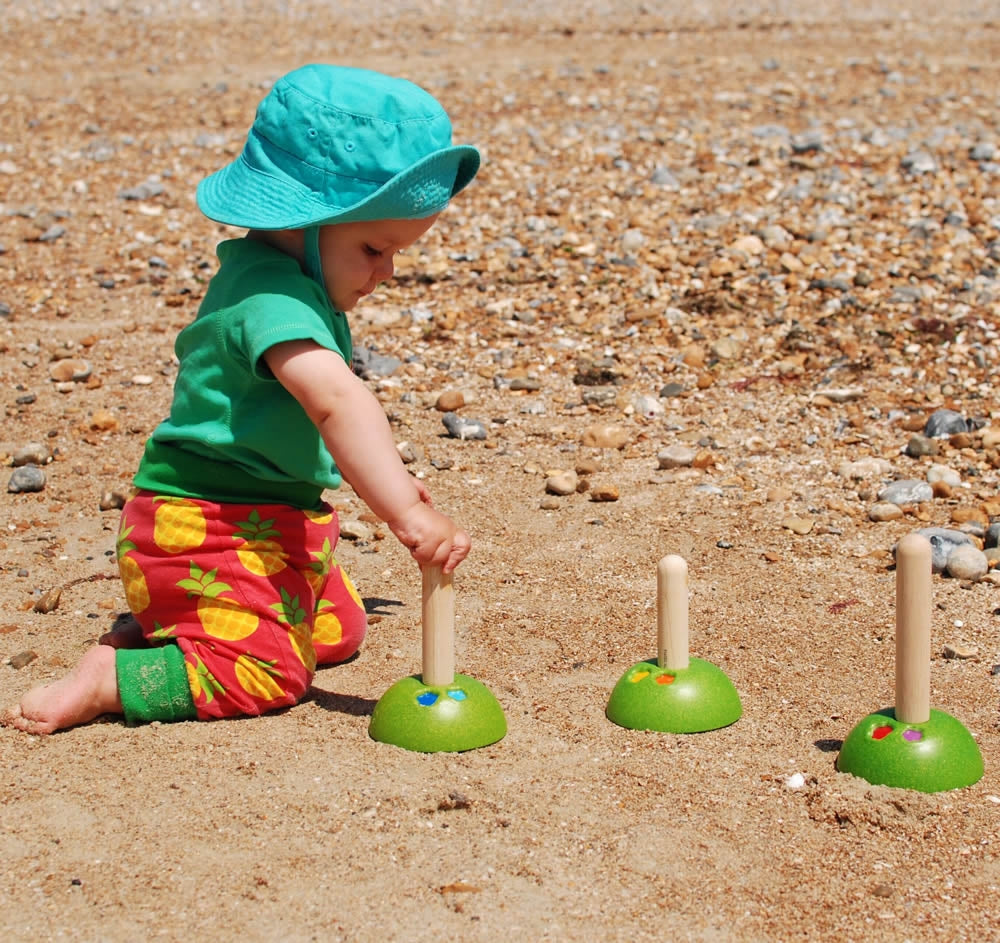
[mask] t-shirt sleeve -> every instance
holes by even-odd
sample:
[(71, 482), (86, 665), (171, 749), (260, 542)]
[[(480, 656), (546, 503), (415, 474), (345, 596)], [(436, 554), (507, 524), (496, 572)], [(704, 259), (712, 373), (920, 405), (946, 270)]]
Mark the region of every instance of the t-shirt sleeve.
[[(250, 372), (263, 379), (274, 379), (263, 357), (267, 350), (280, 343), (301, 340), (310, 340), (322, 347), (335, 352), (349, 362), (350, 350), (336, 334), (328, 320), (330, 316), (302, 299), (280, 294), (258, 294), (241, 302), (235, 316), (221, 318), (220, 324), (225, 333), (224, 344), (235, 358), (243, 361)], [(332, 313), (334, 318), (344, 319), (344, 314)]]

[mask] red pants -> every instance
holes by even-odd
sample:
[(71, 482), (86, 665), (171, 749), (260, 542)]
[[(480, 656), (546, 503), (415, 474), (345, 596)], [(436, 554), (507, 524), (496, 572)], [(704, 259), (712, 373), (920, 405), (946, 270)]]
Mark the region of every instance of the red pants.
[(225, 504), (139, 492), (124, 506), (118, 540), (118, 558), (127, 601), (147, 640), (154, 645), (174, 640), (184, 654), (188, 680), (199, 719), (253, 715), (297, 703), (311, 684), (315, 666), (345, 660), (359, 649), (367, 626), (363, 605), (353, 585), (332, 556), (340, 531), (336, 512), (326, 505), (319, 511), (304, 511), (283, 505)]

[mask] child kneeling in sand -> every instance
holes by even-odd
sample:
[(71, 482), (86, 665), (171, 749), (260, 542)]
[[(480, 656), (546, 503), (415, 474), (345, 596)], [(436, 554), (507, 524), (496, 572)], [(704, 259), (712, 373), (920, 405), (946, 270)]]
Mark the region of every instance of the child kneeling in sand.
[(393, 255), (426, 234), (448, 202), (476, 176), (480, 154), (470, 146), (452, 146), (450, 119), (432, 95), (404, 80), (361, 69), (309, 64), (280, 79), (260, 104), (240, 158), (202, 181), (196, 194), (200, 209), (212, 220), (250, 230), (217, 246), (220, 265), (195, 319), (177, 338), (178, 373), (169, 417), (153, 431), (134, 481), (137, 491), (123, 508), (118, 543), (119, 566), (136, 627), (89, 650), (69, 676), (26, 693), (6, 721), (28, 732), (46, 733), (118, 712), (130, 723), (255, 715), (299, 702), (311, 682), (316, 665), (342, 661), (358, 651), (367, 621), (359, 596), (333, 556), (340, 530), (336, 513), (320, 496), (346, 480), (420, 563), (453, 571), (471, 549), (468, 535), (432, 506), (427, 489), (405, 471), (380, 404), (353, 371), (347, 312), (393, 273)]

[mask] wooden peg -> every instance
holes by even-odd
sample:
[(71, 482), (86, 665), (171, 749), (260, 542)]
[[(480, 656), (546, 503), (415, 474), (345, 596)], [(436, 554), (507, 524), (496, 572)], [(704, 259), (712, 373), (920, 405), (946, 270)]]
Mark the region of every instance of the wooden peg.
[(896, 551), (896, 658), (895, 715), (900, 722), (911, 724), (926, 723), (930, 718), (930, 655), (932, 548), (928, 540), (915, 532), (904, 537), (899, 541)]
[(658, 663), (661, 668), (680, 671), (689, 668), (688, 586), (686, 561), (678, 555), (667, 555), (659, 561), (657, 570)]
[(452, 574), (443, 574), (441, 566), (427, 566), (422, 568), (422, 682), (429, 686), (445, 686), (454, 682), (454, 595)]

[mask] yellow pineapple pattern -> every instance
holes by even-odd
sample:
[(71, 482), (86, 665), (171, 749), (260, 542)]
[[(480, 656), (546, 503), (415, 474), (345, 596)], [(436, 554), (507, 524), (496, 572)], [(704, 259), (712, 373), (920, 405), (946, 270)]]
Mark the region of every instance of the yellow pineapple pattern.
[(153, 504), (159, 504), (154, 515), (154, 529), (153, 540), (157, 547), (169, 554), (176, 554), (189, 551), (201, 546), (205, 539), (207, 531), (207, 524), (201, 508), (194, 502), (188, 499), (172, 496), (158, 496), (153, 499)]
[(199, 619), (206, 634), (212, 637), (231, 641), (243, 639), (256, 632), (259, 622), (258, 616), (241, 605), (237, 600), (224, 598), (221, 593), (232, 592), (232, 586), (216, 579), (218, 568), (206, 572), (191, 560), (189, 577), (178, 581), (176, 585), (187, 592), (188, 598), (198, 597), (197, 610)]
[(150, 597), (146, 579), (138, 562), (127, 554), (137, 549), (136, 545), (128, 539), (134, 527), (128, 525), (123, 513), (116, 543), (116, 554), (123, 583), (127, 603), (133, 614), (141, 614), (150, 604)]
[(312, 637), (314, 645), (327, 645), (332, 646), (337, 644), (343, 639), (343, 627), (340, 619), (335, 613), (325, 611), (333, 607), (333, 603), (326, 599), (320, 599), (317, 604)]
[(189, 686), (196, 701), (201, 697), (206, 704), (212, 702), (217, 694), (221, 695), (225, 694), (225, 688), (210, 671), (198, 654), (189, 654), (185, 660), (185, 665)]
[(328, 508), (323, 510), (313, 510), (307, 509), (303, 512), (305, 517), (318, 526), (326, 526), (333, 522), (333, 512)]
[(289, 626), (289, 637), (292, 647), (299, 659), (309, 672), (315, 671), (316, 655), (312, 638), (312, 632), (307, 621), (308, 615), (305, 609), (300, 606), (298, 594), (292, 598), (285, 588), (280, 588), (281, 602), (270, 606), (278, 612), (278, 622)]
[(237, 555), (244, 568), (255, 575), (265, 577), (274, 575), (285, 569), (288, 555), (279, 542), (273, 538), (281, 538), (281, 533), (273, 527), (275, 519), (262, 520), (258, 511), (254, 509), (246, 520), (235, 524), (239, 529), (233, 535), (234, 539), (241, 541), (237, 549)]
[(281, 673), (276, 667), (276, 661), (265, 661), (246, 654), (238, 657), (235, 663), (234, 669), (236, 677), (245, 692), (262, 700), (274, 700), (285, 695), (284, 691), (275, 679), (283, 677)]

